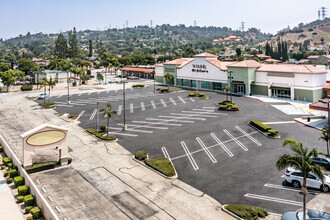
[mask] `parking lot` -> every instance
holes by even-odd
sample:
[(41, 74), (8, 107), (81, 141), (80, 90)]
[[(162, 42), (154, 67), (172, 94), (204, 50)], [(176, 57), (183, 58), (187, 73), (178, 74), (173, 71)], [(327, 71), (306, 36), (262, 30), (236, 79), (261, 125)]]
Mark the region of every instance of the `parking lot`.
[[(154, 93), (151, 82), (148, 88), (131, 88), (126, 91), (126, 98), (125, 110), (127, 130), (122, 132), (124, 110), (122, 85), (113, 85), (113, 90), (94, 89), (74, 94), (70, 97), (71, 103), (66, 105), (66, 95), (52, 97), (51, 101), (56, 103), (56, 112), (61, 113), (66, 113), (79, 115), (80, 126), (84, 128), (95, 128), (97, 115), (96, 103), (100, 102), (100, 108), (104, 107), (106, 103), (110, 103), (117, 114), (112, 116), (109, 127), (111, 134), (118, 137), (118, 142), (133, 154), (138, 150), (146, 150), (151, 158), (162, 157), (168, 157), (174, 164), (180, 179), (208, 194), (223, 204), (234, 203), (262, 206), (271, 212), (280, 213), (297, 209), (302, 207), (302, 195), (283, 180), (284, 171), (278, 171), (275, 166), (276, 161), (281, 154), (288, 152), (288, 148), (282, 148), (282, 142), (285, 138), (294, 137), (299, 141), (311, 147), (318, 145), (320, 151), (325, 151), (324, 143), (318, 141), (320, 132), (297, 123), (293, 120), (297, 115), (287, 114), (268, 103), (264, 103), (254, 99), (245, 97), (233, 97), (233, 101), (241, 108), (239, 112), (221, 112), (216, 110), (216, 103), (225, 99), (225, 95), (207, 92), (208, 99), (186, 97), (189, 91), (174, 87), (174, 92), (168, 94)], [(250, 127), (247, 122), (252, 119), (270, 123), (274, 129), (278, 129), (282, 137), (281, 139), (269, 139)], [(307, 197), (307, 202), (319, 191), (311, 189)], [(106, 118), (100, 117), (100, 124), (106, 124)], [(284, 102), (277, 105), (285, 105)]]

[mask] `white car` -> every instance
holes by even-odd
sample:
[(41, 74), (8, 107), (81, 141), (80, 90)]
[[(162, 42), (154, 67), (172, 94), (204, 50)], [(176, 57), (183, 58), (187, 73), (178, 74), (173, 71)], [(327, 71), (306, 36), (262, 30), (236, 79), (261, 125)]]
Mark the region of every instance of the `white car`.
[(112, 78), (108, 80), (108, 83), (117, 83), (119, 81), (117, 79), (113, 78)]
[[(324, 175), (324, 183), (322, 184), (321, 180), (314, 175), (314, 174), (310, 172), (307, 176), (306, 181), (306, 183), (307, 187), (320, 189), (321, 191), (325, 192), (329, 192), (330, 186), (330, 177), (326, 175)], [(294, 187), (299, 188), (300, 188), (303, 183), (303, 176), (301, 171), (293, 168), (288, 168), (285, 172), (285, 178), (287, 182), (291, 183)]]
[(38, 99), (44, 99), (48, 98), (48, 97), (47, 93), (41, 93), (38, 97)]

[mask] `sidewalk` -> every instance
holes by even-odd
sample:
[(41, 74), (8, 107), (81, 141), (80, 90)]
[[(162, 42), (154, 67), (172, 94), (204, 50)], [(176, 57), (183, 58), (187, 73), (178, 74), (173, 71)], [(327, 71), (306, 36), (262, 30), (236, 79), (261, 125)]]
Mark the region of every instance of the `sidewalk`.
[(1, 219), (16, 220), (20, 220), (20, 219), (24, 220), (24, 219), (21, 212), (20, 211), (17, 204), (16, 203), (14, 197), (11, 192), (3, 176), (1, 174), (0, 177), (0, 201), (2, 201), (0, 207), (0, 213)]

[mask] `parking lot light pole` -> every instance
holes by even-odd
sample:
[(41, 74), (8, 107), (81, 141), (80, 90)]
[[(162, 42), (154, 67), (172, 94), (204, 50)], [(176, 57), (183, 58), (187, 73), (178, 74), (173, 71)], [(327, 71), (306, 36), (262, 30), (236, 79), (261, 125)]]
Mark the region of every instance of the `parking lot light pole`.
[(125, 83), (127, 82), (123, 81), (123, 126), (122, 130), (124, 131), (127, 130), (126, 121), (126, 114), (125, 99)]
[(232, 89), (233, 91), (232, 85), (232, 81), (233, 77), (231, 76), (232, 72), (233, 71), (226, 71), (231, 75), (227, 78), (230, 79), (230, 90), (231, 96), (230, 94), (231, 98), (231, 104), (232, 102)]
[(97, 102), (97, 104), (96, 111), (97, 109), (96, 114), (97, 114), (96, 117), (96, 132), (98, 132), (99, 126), (99, 102)]
[(325, 103), (327, 103), (328, 113), (328, 141), (327, 139), (328, 145), (330, 145), (330, 137), (329, 139), (330, 135), (330, 100), (328, 100), (326, 101), (321, 99), (320, 102)]
[(156, 90), (155, 89), (155, 73), (154, 76), (154, 94)]
[(70, 104), (70, 100), (69, 87), (69, 72), (67, 72), (67, 81), (68, 91), (67, 100), (67, 104)]

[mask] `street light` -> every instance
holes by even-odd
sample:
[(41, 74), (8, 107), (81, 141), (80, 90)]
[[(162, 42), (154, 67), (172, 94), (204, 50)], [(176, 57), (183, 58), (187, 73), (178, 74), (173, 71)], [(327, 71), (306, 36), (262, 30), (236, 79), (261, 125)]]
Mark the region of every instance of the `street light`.
[(97, 102), (97, 106), (96, 110), (97, 108), (96, 115), (97, 113), (96, 118), (96, 132), (98, 132), (99, 126), (99, 102)]
[(123, 117), (124, 115), (123, 120), (123, 126), (122, 130), (124, 131), (127, 130), (126, 121), (126, 114), (125, 99), (125, 83), (127, 82), (123, 81), (122, 84), (123, 82)]
[(232, 81), (233, 77), (231, 76), (232, 72), (234, 71), (227, 71), (230, 75), (228, 78), (229, 80), (230, 78), (230, 85), (231, 99), (231, 104), (232, 102), (232, 89), (233, 91), (232, 85)]
[(156, 90), (155, 89), (155, 79), (156, 81), (155, 77), (155, 73), (154, 76), (154, 94)]

